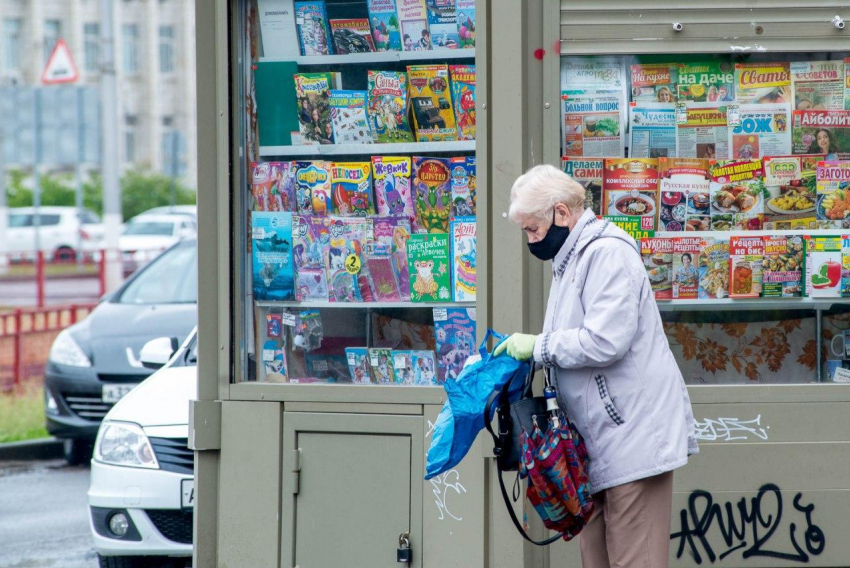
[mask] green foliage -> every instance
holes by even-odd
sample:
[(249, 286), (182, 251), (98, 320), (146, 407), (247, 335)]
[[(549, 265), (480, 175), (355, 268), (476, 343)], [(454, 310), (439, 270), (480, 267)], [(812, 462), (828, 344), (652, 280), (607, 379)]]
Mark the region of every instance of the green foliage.
[(34, 383), (31, 383), (5, 394), (0, 393), (0, 443), (19, 441), (49, 437), (45, 427), (43, 392), (42, 388)]
[[(170, 177), (158, 173), (152, 174), (137, 170), (131, 170), (125, 174), (121, 181), (122, 197), (122, 216), (126, 220), (153, 207), (171, 205), (171, 187), (172, 181)], [(196, 204), (195, 192), (182, 185), (179, 181), (175, 181), (175, 205), (185, 205)]]

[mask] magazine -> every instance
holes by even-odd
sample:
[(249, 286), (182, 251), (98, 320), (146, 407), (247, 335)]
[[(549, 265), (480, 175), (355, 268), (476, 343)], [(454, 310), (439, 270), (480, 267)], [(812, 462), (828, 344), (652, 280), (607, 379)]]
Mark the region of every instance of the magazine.
[(824, 159), (822, 155), (807, 156), (768, 156), (763, 159), (766, 187), (768, 194), (766, 198), (763, 225), (766, 230), (791, 230), (792, 224), (801, 224), (806, 218), (813, 222), (816, 217), (816, 164)]
[(728, 126), (729, 142), (728, 142), (731, 159), (752, 159), (767, 156), (779, 156), (791, 154), (790, 104), (785, 103), (779, 104), (747, 104), (738, 106), (734, 124), (730, 119)]
[(295, 163), (295, 190), (298, 213), (304, 215), (310, 214), (321, 215), (327, 215), (332, 210), (330, 172), (331, 163), (324, 161), (300, 161)]
[(676, 104), (676, 156), (681, 157), (710, 159), (728, 159), (729, 154), (728, 146), (727, 107), (714, 102), (683, 102)]
[(459, 376), (467, 359), (475, 353), (476, 321), (476, 308), (434, 308), (433, 312), (438, 368), (438, 380), (442, 383), (448, 380), (456, 380)]
[(374, 214), (375, 210), (372, 201), (371, 162), (333, 162), (331, 168), (331, 192), (334, 211), (341, 216), (354, 216), (363, 217)]
[(731, 272), (730, 297), (735, 298), (759, 298), (762, 290), (762, 272), (764, 256), (764, 239), (760, 236), (749, 237), (739, 236), (734, 236), (730, 238), (729, 249), (729, 263)]
[(656, 300), (672, 300), (672, 274), (673, 238), (642, 238), (640, 242), (642, 260)]
[(704, 240), (700, 237), (673, 237), (673, 273), (672, 282), (673, 288), (672, 299), (694, 299), (698, 298), (700, 255), (701, 251), (704, 246)]
[(396, 0), (403, 48), (404, 51), (420, 51), (432, 49), (430, 33), (428, 26), (428, 14), (425, 0)]
[(411, 271), (410, 278), (410, 296), (412, 302), (448, 302), (452, 301), (449, 247), (449, 234), (416, 234), (411, 236), (407, 244), (408, 262)]
[(252, 258), (253, 298), (259, 301), (281, 301), (294, 299), (294, 272), (292, 252), (292, 214), (288, 212), (273, 212), (253, 211), (251, 215), (252, 241)]
[(352, 144), (373, 143), (366, 111), (366, 91), (330, 90), (328, 99), (335, 144)]
[(372, 384), (369, 360), (369, 349), (366, 347), (346, 347), (345, 352), (352, 381), (355, 384)]
[(451, 104), (451, 92), (449, 88), (449, 80), (448, 65), (442, 65), (416, 65), (407, 67), (409, 104), (412, 110), (414, 128), (417, 141), (435, 142), (440, 141), (457, 141), (457, 129)]
[(476, 212), (476, 160), (474, 156), (450, 158), (451, 177), (452, 217), (474, 216)]
[(416, 217), (412, 199), (411, 184), (411, 158), (404, 156), (372, 156), (372, 165), (375, 196), (378, 214), (382, 216), (404, 216), (412, 220)]
[(302, 55), (306, 56), (327, 55), (334, 53), (330, 38), (331, 37), (324, 0), (316, 1), (295, 1), (294, 6), (297, 32)]
[[(390, 267), (393, 273), (398, 286), (399, 299), (394, 301), (409, 301), (409, 274), (407, 262), (407, 243), (411, 234), (411, 221), (406, 217), (380, 217), (373, 220), (373, 238), (375, 243), (380, 244), (383, 248), (372, 254), (372, 259), (382, 255), (389, 254)], [(375, 274), (372, 274), (373, 281), (378, 285), (378, 279)], [(383, 271), (386, 267), (384, 259), (380, 259)]]
[(729, 240), (710, 238), (704, 240), (699, 263), (699, 281), (698, 298), (703, 299), (720, 299), (729, 297), (730, 244)]
[(456, 16), (460, 48), (475, 48), (476, 17), (475, 0), (456, 0)]
[(850, 162), (830, 161), (818, 162), (816, 169), (816, 217), (818, 221), (828, 222), (830, 227), (841, 228), (847, 228), (847, 224), (850, 223)]
[(336, 54), (366, 53), (376, 51), (375, 48), (368, 18), (358, 18), (354, 19), (338, 19), (330, 20), (330, 27), (333, 39)]
[(427, 0), (428, 16), (428, 25), (431, 36), (432, 49), (456, 49), (459, 45), (458, 27), (456, 13), (456, 7), (455, 0)]
[(296, 276), (295, 292), (296, 300), (301, 301), (328, 301), (327, 281), (324, 266), (325, 245), (328, 239), (327, 226), (322, 233), (322, 223), (327, 221), (328, 217), (317, 217), (294, 215), (292, 228), (293, 238), (293, 257)]
[(584, 89), (621, 91), (625, 92), (628, 80), (622, 61), (618, 57), (598, 56), (562, 56), (561, 61), (561, 84), (567, 89)]
[(850, 159), (850, 110), (833, 111), (823, 110), (797, 110), (792, 112), (792, 154), (826, 154), (826, 161)]
[(658, 214), (659, 163), (657, 159), (639, 158), (613, 158), (604, 160), (602, 191), (603, 216), (626, 216), (640, 221), (640, 230), (654, 231), (656, 218)]
[(814, 236), (807, 239), (805, 268), (806, 276), (806, 292), (808, 296), (819, 298), (836, 298), (841, 296), (842, 264), (842, 236)]
[(622, 215), (602, 215), (601, 218), (606, 221), (615, 225), (624, 231), (638, 243), (644, 238), (651, 238), (655, 236), (655, 229), (645, 229), (648, 224), (643, 217), (638, 217)]
[(602, 183), (603, 159), (593, 159), (573, 158), (566, 156), (562, 158), (562, 170), (585, 188), (585, 207), (589, 209), (596, 215), (601, 215), (601, 199)]
[(450, 162), (448, 158), (438, 158), (412, 157), (413, 177), (412, 184), (416, 222), (417, 229), (422, 232), (435, 233), (447, 233), (449, 218), (451, 214), (452, 204)]
[(474, 302), (476, 298), (476, 268), (477, 260), (476, 237), (476, 221), (474, 217), (457, 217), (451, 223), (451, 246), (453, 299), (457, 302)]
[(675, 107), (673, 103), (632, 103), (629, 109), (629, 157), (646, 158), (676, 157), (676, 120)]
[(414, 384), (414, 369), (412, 361), (412, 350), (392, 350), (393, 362), (393, 367), (396, 384), (409, 386)]
[(287, 375), (286, 352), (285, 346), (277, 339), (269, 339), (264, 342), (261, 355), (265, 376), (260, 380), (263, 382), (287, 382)]
[(630, 66), (631, 78), (631, 101), (639, 103), (675, 103), (677, 96), (677, 86), (678, 64), (634, 64)]
[(764, 258), (762, 264), (762, 296), (766, 298), (793, 297), (802, 297), (802, 284), (804, 248), (803, 243), (803, 238), (799, 236), (764, 236)]
[(841, 60), (835, 61), (796, 61), (790, 63), (791, 80), (794, 97), (794, 110), (844, 110), (843, 87), (844, 67)]
[(452, 95), (452, 102), (456, 119), (458, 140), (474, 140), (476, 129), (475, 95), (476, 85), (475, 65), (450, 65), (449, 70)]
[(685, 231), (708, 231), (710, 226), (709, 160), (694, 158), (659, 158), (659, 173), (660, 177), (659, 230), (678, 232)]
[(730, 102), (735, 100), (735, 75), (731, 62), (705, 62), (703, 63), (682, 63), (678, 64), (677, 83), (678, 97), (679, 103), (684, 101), (716, 103)]
[(401, 51), (402, 46), (395, 0), (368, 0), (368, 6), (369, 20), (371, 25), (373, 41), (376, 51), (380, 52), (387, 51)]
[(621, 157), (625, 155), (625, 140), (623, 119), (625, 111), (623, 91), (597, 90), (564, 90), (561, 95), (562, 101), (563, 152), (565, 156), (578, 157)]
[(395, 383), (395, 378), (392, 359), (392, 350), (385, 348), (369, 348), (370, 367), (373, 383), (381, 385), (390, 385)]
[(253, 164), (252, 181), (252, 193), (254, 200), (254, 211), (287, 211), (296, 212), (294, 169), (293, 162), (286, 162), (261, 162)]
[(316, 144), (334, 144), (333, 129), (329, 102), (330, 90), (334, 87), (335, 79), (334, 75), (330, 73), (300, 73), (294, 75), (296, 96), (298, 103), (299, 131), (305, 141)]
[(408, 101), (407, 74), (403, 72), (383, 71), (377, 71), (369, 70), (368, 75), (368, 100), (367, 113), (373, 139), (376, 143), (405, 142), (413, 142), (414, 138), (408, 120)]
[(790, 65), (787, 61), (777, 63), (735, 63), (736, 101), (741, 104), (767, 104), (784, 103), (791, 106), (794, 102), (791, 87), (791, 80)]
[(412, 357), (411, 361), (414, 373), (414, 385), (419, 386), (438, 386), (438, 377), (437, 366), (434, 352), (429, 350), (418, 350), (412, 352)]
[(371, 225), (370, 221), (342, 218), (332, 218), (329, 229), (330, 238), (325, 259), (325, 266), (329, 287), (329, 302), (365, 302), (374, 301), (368, 277), (368, 270), (365, 266), (363, 254), (365, 244), (371, 237)]
[(767, 193), (763, 177), (763, 166), (761, 160), (741, 160), (739, 161), (722, 161), (714, 163), (711, 170), (710, 196), (711, 202), (711, 230), (719, 231), (738, 230), (759, 230), (762, 226), (764, 207), (764, 198)]

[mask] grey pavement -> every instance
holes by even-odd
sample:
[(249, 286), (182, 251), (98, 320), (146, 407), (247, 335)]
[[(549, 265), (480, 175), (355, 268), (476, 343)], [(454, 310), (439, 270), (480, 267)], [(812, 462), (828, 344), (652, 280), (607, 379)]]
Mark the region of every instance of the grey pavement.
[[(97, 278), (59, 278), (47, 280), (45, 286), (45, 304), (50, 305), (64, 305), (74, 303), (96, 303), (98, 299), (99, 283)], [(12, 306), (17, 307), (32, 306), (36, 305), (36, 289), (34, 280), (0, 280), (0, 306)]]

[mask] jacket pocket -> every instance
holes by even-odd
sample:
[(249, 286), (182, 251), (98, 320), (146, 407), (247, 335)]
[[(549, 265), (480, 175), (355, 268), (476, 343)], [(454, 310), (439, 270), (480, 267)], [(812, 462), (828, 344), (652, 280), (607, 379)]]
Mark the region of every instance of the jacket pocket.
[(595, 373), (593, 377), (597, 388), (598, 394), (604, 409), (612, 423), (616, 426), (622, 426), (626, 421), (615, 405), (610, 395), (605, 375), (601, 373)]

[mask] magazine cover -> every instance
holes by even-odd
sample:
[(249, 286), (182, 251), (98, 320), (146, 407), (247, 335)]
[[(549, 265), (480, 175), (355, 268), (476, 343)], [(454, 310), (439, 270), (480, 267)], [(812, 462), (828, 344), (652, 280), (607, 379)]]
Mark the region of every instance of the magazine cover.
[(595, 159), (573, 158), (565, 155), (562, 159), (562, 170), (585, 188), (585, 207), (589, 209), (596, 215), (601, 215), (601, 203), (603, 159)]
[(413, 350), (392, 350), (393, 364), (393, 368), (396, 384), (408, 386), (414, 384), (414, 369), (412, 360), (413, 354)]
[(299, 131), (304, 140), (309, 143), (320, 144), (333, 144), (333, 127), (328, 99), (335, 80), (331, 73), (300, 73), (294, 75), (296, 95), (298, 107)]
[(602, 192), (603, 216), (624, 216), (639, 219), (641, 230), (654, 231), (658, 213), (659, 163), (657, 159), (619, 158), (604, 159)]
[(396, 0), (401, 34), (403, 51), (422, 51), (431, 49), (431, 36), (428, 27), (427, 10), (425, 0)]
[(706, 62), (704, 63), (682, 63), (678, 64), (677, 83), (678, 97), (679, 101), (708, 102), (712, 103), (736, 101), (734, 69), (731, 62)]
[(371, 377), (369, 358), (369, 350), (365, 347), (346, 347), (345, 352), (352, 383), (361, 385), (368, 384), (373, 384)]
[(456, 0), (427, 0), (428, 16), (428, 23), (431, 36), (432, 49), (455, 49), (459, 47), (458, 26), (456, 12)]
[(793, 105), (793, 97), (791, 89), (791, 81), (790, 64), (786, 62), (776, 63), (735, 63), (736, 101), (741, 104), (761, 104), (784, 103), (788, 105)]
[(373, 143), (366, 110), (366, 91), (330, 90), (329, 95), (330, 114), (333, 128), (335, 144), (354, 144)]
[(338, 19), (330, 20), (330, 27), (336, 54), (366, 53), (375, 51), (375, 48), (368, 18), (358, 18), (356, 19)]
[(449, 217), (451, 213), (451, 179), (449, 158), (440, 158), (412, 157), (413, 177), (412, 183), (414, 195), (414, 204), (416, 216), (416, 224), (419, 231), (431, 233), (447, 233)]
[(672, 282), (673, 290), (672, 299), (698, 299), (700, 254), (705, 241), (700, 237), (673, 237), (673, 271)]
[(406, 156), (373, 156), (371, 161), (377, 210), (380, 216), (405, 216), (412, 220), (416, 217), (412, 199), (411, 186), (411, 158)]
[(639, 103), (653, 102), (664, 103), (674, 103), (677, 99), (677, 86), (678, 64), (634, 64), (630, 66), (631, 76), (631, 101)]
[(711, 160), (718, 159), (728, 159), (729, 155), (728, 139), (727, 108), (726, 103), (708, 102), (683, 102), (676, 103), (676, 157), (702, 158)]
[(298, 301), (328, 301), (327, 281), (324, 268), (324, 246), (321, 238), (327, 239), (327, 229), (322, 233), (322, 225), (316, 223), (327, 221), (327, 217), (314, 217), (298, 215), (294, 215), (292, 225), (293, 241), (293, 257), (296, 276), (295, 294)]
[(417, 141), (452, 141), (457, 140), (457, 129), (451, 103), (451, 92), (449, 88), (449, 80), (448, 65), (416, 65), (407, 67), (409, 102), (413, 115), (415, 132)]
[(449, 234), (416, 234), (411, 236), (407, 244), (408, 262), (411, 271), (410, 278), (410, 296), (412, 302), (450, 302), (452, 299), (449, 248)]
[(663, 158), (659, 159), (660, 191), (659, 218), (659, 229), (668, 232), (695, 231), (707, 231), (710, 227), (710, 204), (709, 191), (710, 175), (709, 170), (710, 164), (709, 160), (694, 158)]
[(843, 94), (844, 76), (844, 68), (842, 60), (832, 61), (794, 61), (790, 63), (791, 80), (794, 97), (794, 110), (844, 110)]
[(292, 214), (287, 212), (271, 212), (253, 211), (251, 215), (252, 239), (252, 270), (254, 299), (258, 301), (281, 301), (294, 299), (294, 270), (292, 252)]
[(413, 142), (414, 138), (408, 119), (408, 100), (407, 77), (405, 72), (381, 71), (369, 70), (368, 75), (368, 100), (367, 113), (373, 139), (376, 143)]
[(844, 235), (842, 238), (842, 267), (841, 290), (841, 297), (850, 297), (850, 235)]
[(369, 348), (370, 367), (372, 375), (372, 379), (375, 384), (384, 385), (390, 385), (395, 383), (395, 378), (392, 357), (392, 350), (385, 348)]
[(563, 135), (563, 155), (573, 157), (625, 157), (626, 138), (625, 133), (625, 106), (624, 92), (601, 89), (586, 89), (584, 90), (563, 90), (561, 96), (562, 129)]
[(474, 140), (476, 129), (475, 95), (476, 89), (476, 74), (474, 65), (450, 65), (449, 70), (452, 95), (452, 101), (457, 127), (457, 140)]
[[(375, 242), (385, 245), (384, 251), (389, 250), (392, 272), (398, 285), (398, 292), (401, 301), (409, 301), (409, 273), (407, 261), (407, 243), (412, 233), (411, 228), (411, 223), (408, 217), (380, 217), (373, 220), (373, 237)], [(377, 282), (376, 276), (372, 274), (373, 281)]]
[(414, 372), (414, 385), (419, 386), (438, 386), (437, 371), (437, 366), (434, 352), (429, 350), (418, 350), (411, 353), (412, 357), (411, 361)]
[(824, 154), (827, 161), (842, 160), (850, 159), (850, 110), (835, 111), (823, 110), (795, 110), (792, 114), (792, 154)]
[(452, 208), (452, 213), (453, 217), (472, 216), (476, 215), (476, 160), (474, 156), (450, 158), (451, 178)]
[(659, 301), (672, 299), (672, 276), (673, 238), (643, 238), (640, 242), (642, 259), (656, 300)]
[(330, 171), (331, 163), (324, 161), (301, 161), (295, 163), (295, 190), (298, 213), (304, 215), (328, 215), (332, 204), (330, 200), (331, 192)]
[(442, 383), (448, 380), (456, 380), (459, 376), (467, 359), (475, 352), (476, 322), (476, 308), (434, 308), (433, 314), (436, 344), (436, 350), (438, 366), (438, 380)]
[(262, 380), (264, 382), (287, 382), (287, 374), (286, 353), (285, 346), (277, 339), (269, 339), (264, 342), (261, 354), (265, 375)]
[(762, 264), (762, 296), (766, 298), (795, 297), (801, 297), (803, 292), (803, 265), (804, 247), (803, 238), (799, 236), (783, 236), (773, 235), (764, 237), (764, 258)]
[(331, 37), (324, 0), (316, 1), (296, 1), (294, 5), (296, 24), (302, 56), (328, 55), (334, 53), (330, 38)]
[(254, 211), (285, 211), (292, 212), (296, 211), (294, 171), (293, 162), (261, 162), (253, 164), (252, 181), (252, 193), (254, 200)]
[(816, 167), (816, 216), (818, 220), (828, 222), (833, 228), (846, 228), (850, 222), (850, 162), (830, 161), (821, 161)]
[(638, 243), (644, 238), (651, 238), (655, 236), (655, 229), (645, 229), (646, 224), (644, 218), (631, 216), (619, 215), (602, 215), (602, 219), (617, 226), (628, 234)]
[(368, 10), (372, 33), (373, 40), (376, 51), (401, 51), (402, 46), (395, 0), (368, 0)]
[(329, 228), (330, 237), (325, 260), (325, 269), (328, 280), (329, 302), (363, 302), (373, 301), (366, 270), (364, 270), (364, 244), (370, 237), (367, 223), (345, 218), (332, 218)]
[(475, 0), (456, 0), (456, 16), (460, 48), (475, 48), (475, 43), (476, 17)]
[(768, 195), (765, 203), (764, 230), (791, 230), (795, 223), (803, 223), (814, 222), (816, 215), (816, 164), (824, 159), (822, 155), (807, 156), (768, 156), (763, 159), (764, 171), (764, 179)]
[(764, 181), (762, 160), (742, 160), (740, 161), (722, 161), (714, 163), (711, 170), (710, 196), (711, 200), (711, 230), (723, 231), (734, 230), (759, 230), (762, 226), (766, 188)]
[(731, 278), (729, 291), (732, 298), (759, 298), (762, 290), (762, 272), (764, 257), (764, 239), (760, 236), (749, 237), (733, 236), (730, 240), (729, 247)]
[[(377, 301), (386, 302), (398, 302), (402, 301), (399, 282), (395, 264), (392, 253), (392, 245), (384, 244), (373, 241), (368, 241), (365, 246), (364, 258), (373, 290)], [(376, 222), (375, 226), (376, 238), (379, 230), (386, 230)], [(388, 228), (391, 234), (392, 229)]]
[(474, 302), (476, 298), (476, 217), (457, 217), (451, 223), (452, 286), (454, 301), (459, 302)]
[(638, 158), (676, 157), (676, 115), (674, 103), (641, 102), (643, 103), (632, 103), (629, 107), (629, 156)]
[(717, 299), (729, 297), (730, 245), (730, 240), (710, 238), (706, 238), (703, 243), (703, 247), (700, 256), (699, 270), (700, 276), (698, 294), (699, 299)]
[(807, 258), (805, 263), (807, 295), (818, 298), (835, 298), (841, 296), (842, 263), (842, 238), (838, 236), (814, 236), (809, 238), (806, 247)]
[(331, 186), (333, 206), (336, 213), (342, 216), (353, 216), (364, 217), (375, 213), (372, 197), (371, 166), (370, 162), (333, 162), (331, 168)]
[(754, 159), (766, 156), (781, 156), (791, 154), (790, 104), (743, 104), (738, 106), (738, 115), (733, 123), (730, 119), (728, 127), (729, 140), (728, 145), (731, 159)]

